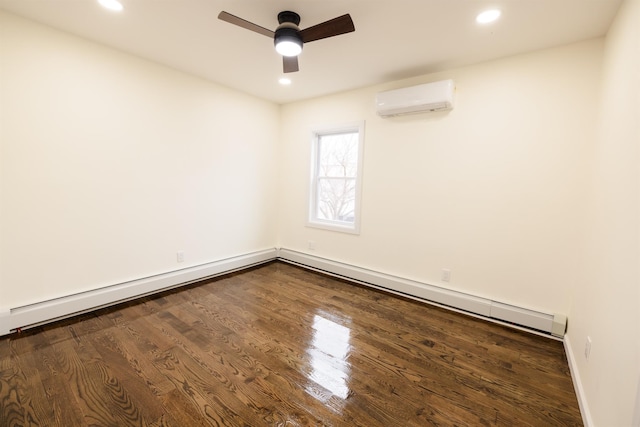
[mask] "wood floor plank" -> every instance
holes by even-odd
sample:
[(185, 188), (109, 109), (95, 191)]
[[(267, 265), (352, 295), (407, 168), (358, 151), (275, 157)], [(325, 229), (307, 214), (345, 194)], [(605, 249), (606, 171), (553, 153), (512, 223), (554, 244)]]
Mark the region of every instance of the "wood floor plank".
[(139, 379), (145, 383), (152, 395), (159, 396), (170, 392), (174, 389), (170, 381), (157, 370), (152, 361), (159, 357), (166, 348), (161, 349), (156, 346), (153, 341), (153, 335), (149, 335), (151, 332), (149, 328), (143, 328), (148, 324), (134, 321), (120, 328), (110, 328), (108, 335), (114, 346), (114, 347), (127, 362), (127, 367), (125, 371), (130, 374), (134, 373)]
[[(247, 338), (252, 339), (256, 336), (246, 334), (247, 330), (243, 329), (243, 333), (232, 336), (225, 334), (218, 336), (218, 340), (212, 337), (212, 346), (206, 353), (195, 352), (181, 340), (176, 342), (191, 358), (202, 365), (204, 359), (210, 358), (205, 365), (215, 369), (207, 374), (212, 381), (217, 381), (219, 387), (230, 387), (234, 389), (227, 394), (239, 400), (239, 403), (252, 408), (256, 412), (264, 415), (266, 420), (275, 415), (278, 409), (272, 402), (278, 402), (285, 407), (291, 395), (297, 388), (282, 370), (287, 371), (288, 366), (279, 365), (272, 358), (267, 365), (259, 360), (274, 354), (270, 352), (263, 352), (246, 342)], [(276, 383), (278, 387), (261, 388), (259, 384), (266, 384), (260, 380), (268, 376), (270, 383)], [(279, 390), (288, 390), (287, 399), (282, 399), (278, 393), (274, 393), (270, 388), (275, 388)], [(174, 316), (166, 317), (180, 329), (185, 327), (183, 322), (177, 322)], [(187, 311), (182, 314), (183, 319), (198, 319)], [(296, 418), (304, 418), (303, 414), (297, 414)], [(202, 324), (198, 324), (199, 329), (205, 329)], [(233, 407), (232, 402), (227, 402), (227, 406)], [(184, 337), (181, 333), (177, 332), (176, 336)], [(274, 368), (280, 368), (277, 372), (267, 366)], [(290, 412), (295, 408), (289, 408)]]
[(143, 370), (136, 360), (126, 349), (126, 339), (118, 340), (111, 330), (117, 328), (110, 328), (91, 339), (94, 347), (100, 354), (102, 363), (109, 369), (109, 383), (115, 385), (123, 391), (117, 394), (117, 398), (122, 400), (131, 407), (127, 414), (130, 419), (149, 421), (159, 419), (165, 411), (157, 398), (156, 391), (158, 387), (148, 379), (155, 373), (151, 366), (145, 366), (145, 374), (139, 375)]
[(578, 426), (582, 423), (562, 343), (281, 263), (276, 262), (98, 311), (0, 339), (0, 426), (196, 426), (501, 426)]

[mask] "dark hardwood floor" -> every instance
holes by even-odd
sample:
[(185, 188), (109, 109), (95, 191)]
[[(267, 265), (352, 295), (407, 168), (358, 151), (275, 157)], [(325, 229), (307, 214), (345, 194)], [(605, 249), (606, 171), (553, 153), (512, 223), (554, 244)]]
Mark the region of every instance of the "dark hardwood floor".
[(368, 426), (535, 426), (582, 425), (562, 343), (345, 282), (282, 263), (270, 264), (17, 334), (0, 339), (0, 427), (9, 426)]

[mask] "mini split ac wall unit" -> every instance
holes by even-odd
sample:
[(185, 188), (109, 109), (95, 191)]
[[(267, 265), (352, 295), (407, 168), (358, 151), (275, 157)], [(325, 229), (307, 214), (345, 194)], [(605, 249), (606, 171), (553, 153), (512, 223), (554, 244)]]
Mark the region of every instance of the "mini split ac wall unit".
[(376, 112), (382, 117), (390, 117), (400, 115), (449, 110), (453, 108), (453, 104), (455, 88), (453, 80), (445, 80), (389, 91), (381, 92), (376, 95)]

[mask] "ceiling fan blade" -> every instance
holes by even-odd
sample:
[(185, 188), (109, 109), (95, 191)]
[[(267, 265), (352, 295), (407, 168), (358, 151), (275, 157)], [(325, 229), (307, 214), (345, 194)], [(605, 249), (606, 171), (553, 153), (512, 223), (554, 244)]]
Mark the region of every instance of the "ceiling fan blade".
[(269, 37), (274, 38), (275, 32), (270, 30), (248, 21), (223, 11), (218, 15), (219, 19), (224, 21), (241, 27), (255, 32)]
[(304, 43), (322, 39), (355, 31), (355, 27), (349, 14), (344, 15), (316, 25), (300, 31), (300, 35)]
[(298, 60), (299, 59), (295, 56), (291, 57), (283, 56), (283, 69), (284, 73), (288, 73), (295, 72), (299, 71)]

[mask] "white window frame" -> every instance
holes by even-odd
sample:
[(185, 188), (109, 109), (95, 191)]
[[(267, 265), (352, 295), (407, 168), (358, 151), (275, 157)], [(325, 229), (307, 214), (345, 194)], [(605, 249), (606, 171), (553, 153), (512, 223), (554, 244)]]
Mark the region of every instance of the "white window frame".
[[(312, 130), (311, 158), (310, 171), (310, 184), (309, 189), (307, 226), (322, 229), (354, 234), (360, 234), (360, 228), (362, 183), (364, 148), (364, 121), (360, 122), (350, 123), (334, 127), (320, 128)], [(319, 166), (319, 141), (322, 136), (336, 134), (349, 133), (352, 132), (358, 132), (358, 154), (355, 190), (354, 213), (354, 219), (353, 223), (317, 218), (317, 195), (319, 178), (318, 174)]]

